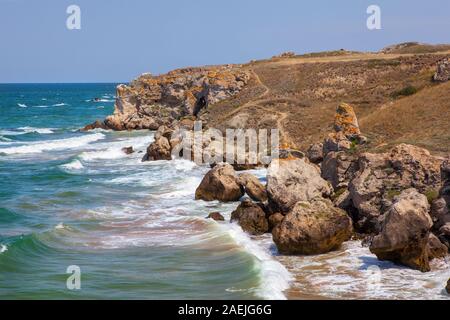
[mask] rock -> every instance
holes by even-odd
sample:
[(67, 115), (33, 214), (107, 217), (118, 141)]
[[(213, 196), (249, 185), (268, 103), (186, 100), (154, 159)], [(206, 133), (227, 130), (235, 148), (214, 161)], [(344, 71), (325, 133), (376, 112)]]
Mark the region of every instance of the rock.
[(269, 230), (272, 230), (283, 221), (284, 217), (284, 215), (280, 213), (273, 213), (275, 214), (271, 214), (268, 219), (269, 226)]
[(441, 258), (445, 257), (448, 253), (448, 247), (441, 242), (433, 233), (430, 233), (427, 246), (429, 261), (433, 259)]
[(209, 201), (217, 200), (225, 202), (239, 200), (244, 194), (244, 189), (241, 185), (239, 179), (231, 165), (225, 163), (221, 163), (217, 165), (206, 174), (196, 191), (195, 195), (195, 199)]
[(96, 129), (101, 129), (105, 130), (109, 129), (107, 125), (102, 121), (98, 120), (97, 119), (94, 123), (87, 125), (80, 131), (88, 131)]
[(301, 151), (289, 148), (283, 148), (279, 150), (279, 159), (293, 159), (297, 158), (299, 159), (303, 159), (305, 158), (305, 154), (302, 152)]
[(145, 129), (156, 130), (162, 125), (168, 126), (188, 115), (196, 117), (208, 106), (236, 95), (246, 85), (250, 78), (250, 73), (237, 66), (211, 66), (213, 67), (189, 68), (175, 70), (163, 75), (154, 76), (147, 73), (142, 75), (127, 85), (118, 85), (116, 91), (116, 98), (114, 114), (107, 117), (104, 122), (107, 127), (114, 130), (124, 130)]
[(368, 233), (379, 233), (382, 215), (391, 207), (394, 197), (398, 195), (404, 190), (412, 187), (425, 194), (428, 190), (438, 188), (440, 184), (440, 175), (439, 170), (441, 159), (430, 155), (428, 151), (424, 149), (409, 145), (402, 144), (392, 149), (390, 152), (382, 154), (375, 154), (365, 153), (360, 156), (358, 160), (358, 170), (355, 174), (355, 178), (350, 182), (349, 187), (350, 195), (354, 206), (358, 212), (355, 218), (356, 223), (355, 226), (359, 232)]
[(358, 158), (354, 155), (343, 152), (329, 152), (326, 156), (321, 165), (321, 177), (330, 182), (335, 190), (340, 188), (347, 187), (350, 181), (354, 178), (355, 174), (358, 170)]
[(159, 139), (160, 137), (164, 137), (170, 141), (173, 137), (172, 136), (174, 132), (174, 130), (164, 125), (159, 127), (155, 134), (155, 140)]
[(249, 233), (253, 235), (260, 235), (266, 233), (269, 229), (269, 225), (264, 212), (259, 205), (254, 203), (249, 200), (244, 200), (238, 207), (231, 215), (231, 222), (237, 221), (244, 231)]
[(312, 164), (308, 163), (303, 159), (295, 159), (293, 160), (273, 160), (270, 165), (267, 172), (267, 190), (268, 196), (278, 207), (282, 212), (287, 213), (298, 201), (308, 201), (317, 197), (329, 197), (333, 192), (331, 185), (328, 182), (321, 178), (319, 169)]
[(359, 136), (361, 134), (357, 118), (355, 113), (353, 109), (350, 105), (345, 103), (341, 103), (336, 110), (334, 126), (334, 130), (337, 132), (341, 132), (349, 139)]
[(143, 161), (169, 160), (170, 160), (172, 159), (171, 154), (171, 147), (169, 141), (166, 137), (161, 136), (153, 142), (147, 149), (147, 152), (145, 156), (144, 154)]
[(449, 80), (450, 80), (450, 59), (448, 58), (446, 58), (438, 63), (437, 68), (437, 70), (433, 77), (433, 80), (439, 82), (445, 82)]
[(446, 224), (442, 226), (439, 230), (438, 235), (440, 242), (447, 246), (447, 248), (450, 248), (450, 223), (446, 223)]
[(317, 143), (310, 146), (306, 154), (308, 159), (313, 163), (318, 164), (323, 161), (324, 156), (323, 153), (323, 144), (321, 143)]
[(251, 174), (247, 173), (243, 173), (239, 175), (240, 184), (244, 187), (245, 191), (252, 200), (256, 201), (263, 202), (267, 201), (267, 193), (265, 188), (259, 180), (258, 178)]
[(326, 139), (324, 140), (323, 147), (323, 154), (325, 157), (328, 153), (333, 152), (337, 152), (350, 150), (352, 147), (352, 142), (341, 132), (337, 132), (339, 133), (330, 133)]
[(128, 155), (134, 153), (133, 147), (131, 146), (129, 147), (125, 147), (121, 149), (122, 151), (123, 152)]
[(212, 219), (216, 221), (225, 221), (225, 219), (222, 215), (221, 213), (217, 212), (214, 212), (210, 213), (207, 217), (207, 219)]
[(326, 199), (317, 198), (309, 202), (298, 202), (293, 208), (275, 228), (272, 233), (274, 241), (280, 253), (287, 254), (301, 254), (308, 255), (325, 253), (339, 248), (342, 243), (350, 239), (352, 232), (352, 225), (351, 220), (343, 210), (336, 208), (332, 205), (331, 201)]
[(446, 290), (449, 295), (450, 293), (450, 277), (449, 279), (446, 286)]
[(380, 234), (375, 236), (370, 246), (370, 251), (376, 255), (381, 260), (388, 260), (419, 270), (423, 272), (430, 271), (429, 258), (427, 249), (432, 222), (428, 212), (429, 208), (429, 204), (426, 196), (411, 188), (403, 191), (399, 196), (395, 197), (394, 202), (385, 217)]

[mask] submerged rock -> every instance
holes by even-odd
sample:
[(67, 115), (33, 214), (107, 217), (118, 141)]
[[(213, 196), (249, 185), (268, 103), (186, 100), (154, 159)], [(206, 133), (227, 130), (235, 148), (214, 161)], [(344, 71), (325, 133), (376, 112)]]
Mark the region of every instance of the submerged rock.
[(446, 290), (449, 295), (450, 293), (450, 277), (448, 281), (447, 280)]
[(419, 270), (423, 272), (430, 271), (429, 258), (427, 249), (432, 221), (428, 213), (429, 205), (427, 198), (414, 189), (406, 189), (399, 196), (395, 197), (394, 202), (390, 209), (386, 214), (380, 234), (375, 236), (370, 246), (370, 251), (376, 255), (381, 260), (388, 260)]
[(217, 221), (225, 221), (225, 219), (221, 213), (217, 212), (213, 212), (209, 214), (206, 218), (207, 219), (211, 219)]
[(135, 152), (132, 146), (128, 147), (126, 147), (122, 148), (122, 152), (123, 152), (128, 155), (133, 153)]
[(239, 200), (244, 194), (244, 189), (241, 185), (239, 179), (231, 165), (225, 163), (221, 163), (217, 165), (206, 174), (195, 193), (195, 199), (209, 201), (217, 200), (225, 202)]
[(142, 160), (145, 161), (167, 160), (171, 160), (172, 158), (171, 151), (171, 147), (169, 141), (166, 137), (162, 136), (160, 136), (147, 148), (147, 152), (145, 155)]
[(276, 204), (282, 212), (288, 212), (298, 201), (308, 201), (314, 198), (323, 196), (328, 197), (333, 193), (332, 186), (320, 176), (320, 171), (315, 165), (308, 163), (303, 159), (296, 159), (292, 160), (273, 160), (269, 167), (267, 174), (267, 190), (268, 196), (272, 202)]
[(237, 221), (244, 231), (253, 235), (260, 235), (266, 233), (269, 229), (269, 225), (265, 213), (260, 206), (254, 203), (249, 200), (244, 200), (238, 207), (231, 215), (231, 222)]
[(325, 253), (337, 249), (345, 241), (349, 240), (352, 234), (352, 223), (345, 211), (334, 207), (330, 200), (318, 198), (308, 202), (298, 202), (293, 208), (276, 227), (272, 231), (274, 241), (280, 253), (287, 254), (301, 254), (308, 255)]

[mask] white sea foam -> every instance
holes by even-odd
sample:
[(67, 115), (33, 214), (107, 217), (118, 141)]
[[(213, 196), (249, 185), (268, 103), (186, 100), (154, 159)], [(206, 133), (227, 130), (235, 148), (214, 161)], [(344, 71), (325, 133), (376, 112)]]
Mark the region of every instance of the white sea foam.
[(0, 254), (6, 252), (8, 249), (6, 245), (1, 244), (0, 247)]
[(75, 171), (82, 170), (84, 167), (82, 163), (77, 158), (69, 163), (62, 165), (61, 164), (61, 169), (62, 168), (69, 171)]
[(50, 128), (44, 128), (26, 127), (21, 127), (17, 129), (20, 130), (21, 130), (25, 133), (31, 133), (33, 132), (41, 134), (50, 134), (54, 133), (54, 129)]
[(68, 104), (64, 103), (59, 103), (51, 105), (54, 107), (63, 106), (70, 106)]
[(4, 148), (0, 148), (0, 153), (11, 154), (21, 154), (40, 153), (44, 151), (57, 150), (72, 149), (81, 147), (101, 139), (105, 137), (102, 133), (96, 133), (92, 134), (76, 137), (71, 138), (56, 140), (52, 140), (33, 142), (23, 145), (15, 147)]
[(255, 241), (250, 238), (249, 235), (243, 232), (241, 227), (233, 223), (230, 225), (229, 234), (236, 242), (239, 245), (256, 258), (258, 262), (257, 266), (260, 276), (260, 286), (256, 291), (256, 293), (265, 299), (285, 300), (286, 298), (283, 292), (290, 287), (290, 283), (293, 279), (292, 276), (282, 264), (274, 259), (269, 249), (264, 247), (261, 242)]
[(22, 108), (26, 108), (29, 107), (25, 104), (18, 103), (17, 105)]

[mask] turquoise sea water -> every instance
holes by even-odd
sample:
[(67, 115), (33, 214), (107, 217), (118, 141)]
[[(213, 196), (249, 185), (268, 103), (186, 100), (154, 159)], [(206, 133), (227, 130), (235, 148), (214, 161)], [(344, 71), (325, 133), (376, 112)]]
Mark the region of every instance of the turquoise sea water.
[[(204, 219), (210, 211), (220, 211), (228, 215), (236, 205), (193, 201), (194, 191), (207, 169), (185, 161), (142, 163), (140, 159), (153, 138), (153, 132), (145, 131), (129, 133), (102, 131), (82, 133), (77, 130), (97, 119), (102, 119), (113, 111), (115, 84), (0, 84), (0, 299), (76, 298), (99, 299), (167, 299), (176, 298), (199, 299), (283, 298), (283, 268), (266, 253), (258, 248), (250, 250), (251, 242), (240, 230), (226, 223), (220, 224)], [(81, 270), (81, 290), (67, 290), (67, 267), (76, 264)], [(137, 152), (128, 156), (120, 150), (127, 146), (133, 146)]]

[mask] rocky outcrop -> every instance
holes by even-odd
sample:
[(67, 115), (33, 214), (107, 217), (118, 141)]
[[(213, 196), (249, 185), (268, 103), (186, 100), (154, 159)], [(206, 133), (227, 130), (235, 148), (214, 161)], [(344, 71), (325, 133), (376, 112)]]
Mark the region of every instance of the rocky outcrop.
[(231, 222), (237, 221), (244, 231), (253, 235), (260, 235), (266, 233), (269, 229), (269, 225), (265, 213), (260, 206), (256, 204), (249, 200), (244, 200), (238, 207), (237, 209), (232, 212), (231, 217)]
[(133, 154), (135, 152), (132, 146), (128, 147), (125, 147), (121, 149), (122, 151), (123, 152), (128, 155)]
[(368, 233), (373, 232), (377, 233), (380, 229), (381, 218), (386, 211), (391, 207), (394, 197), (398, 195), (404, 190), (413, 187), (423, 193), (425, 193), (431, 189), (437, 189), (440, 184), (440, 174), (439, 169), (442, 159), (432, 156), (427, 150), (411, 145), (401, 144), (392, 149), (389, 153), (381, 154), (375, 154), (365, 153), (360, 156), (358, 162), (358, 168), (359, 168), (349, 186), (349, 190), (353, 205), (357, 209), (356, 226), (359, 231)]
[(394, 199), (394, 203), (386, 214), (380, 234), (375, 236), (370, 246), (370, 251), (376, 255), (381, 260), (389, 260), (419, 270), (423, 272), (430, 271), (429, 258), (427, 249), (432, 222), (428, 213), (429, 205), (427, 198), (414, 189), (407, 189)]
[(304, 159), (294, 159), (292, 160), (274, 160), (270, 165), (267, 172), (267, 190), (268, 196), (272, 202), (278, 206), (282, 213), (287, 213), (298, 201), (309, 201), (318, 197), (329, 197), (333, 191), (331, 185), (320, 176), (320, 170), (314, 165), (309, 163)]
[(278, 225), (282, 222), (285, 216), (283, 214), (279, 213), (276, 213), (272, 214), (268, 217), (269, 229), (271, 231)]
[(171, 147), (169, 141), (166, 137), (162, 136), (161, 136), (153, 142), (147, 149), (147, 151), (145, 155), (142, 160), (143, 161), (169, 160), (171, 160)]
[(323, 144), (321, 143), (315, 143), (317, 144), (312, 144), (308, 149), (306, 155), (310, 162), (311, 161), (313, 163), (318, 164), (323, 161), (324, 156), (323, 153)]
[(245, 86), (250, 78), (249, 73), (236, 66), (228, 66), (178, 69), (163, 75), (155, 76), (147, 73), (142, 75), (128, 85), (118, 85), (116, 92), (116, 100), (114, 114), (108, 117), (102, 122), (96, 122), (88, 127), (90, 128), (102, 127), (117, 130), (124, 130), (145, 129), (156, 130), (162, 125), (171, 125), (175, 121), (186, 115), (196, 116), (206, 107), (233, 96)]
[(267, 193), (265, 188), (259, 180), (258, 178), (251, 174), (247, 173), (243, 173), (238, 176), (240, 181), (240, 183), (244, 188), (245, 191), (252, 200), (260, 202), (264, 202), (267, 201)]
[(437, 70), (433, 77), (433, 80), (439, 82), (445, 82), (450, 80), (450, 59), (448, 58), (439, 62), (437, 66)]
[(244, 194), (244, 189), (240, 183), (239, 179), (231, 165), (225, 163), (221, 163), (217, 165), (206, 174), (200, 184), (195, 193), (195, 199), (209, 201), (217, 200), (225, 202), (239, 200)]
[(297, 203), (278, 225), (272, 231), (274, 241), (279, 251), (284, 254), (301, 254), (308, 255), (325, 253), (338, 248), (342, 243), (350, 238), (352, 233), (352, 225), (351, 220), (343, 210), (334, 207), (330, 200), (319, 198), (306, 202), (302, 201)]
[(438, 233), (437, 233), (440, 240), (443, 244), (447, 246), (447, 248), (450, 248), (450, 223), (447, 223), (445, 224), (439, 228)]
[(448, 281), (447, 280), (446, 290), (449, 295), (450, 293), (450, 277)]
[(329, 152), (321, 164), (321, 177), (330, 182), (335, 190), (342, 188), (346, 188), (355, 175), (358, 170), (358, 165), (357, 156), (355, 155), (344, 152)]
[(217, 212), (213, 212), (209, 214), (206, 218), (207, 219), (211, 219), (217, 221), (225, 221), (225, 219), (221, 213)]
[(437, 237), (432, 233), (430, 233), (427, 246), (427, 252), (429, 260), (430, 261), (434, 259), (446, 257), (448, 253), (448, 247), (440, 241), (438, 237)]
[(341, 103), (336, 110), (334, 125), (334, 132), (329, 134), (323, 144), (323, 156), (326, 156), (330, 152), (336, 152), (349, 150), (355, 147), (356, 145), (365, 143), (367, 139), (363, 136), (361, 134), (356, 114), (351, 106), (345, 103)]

